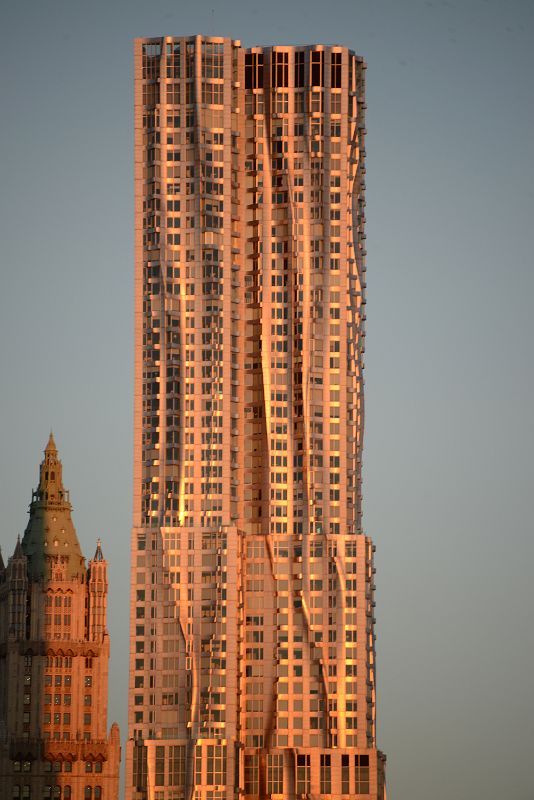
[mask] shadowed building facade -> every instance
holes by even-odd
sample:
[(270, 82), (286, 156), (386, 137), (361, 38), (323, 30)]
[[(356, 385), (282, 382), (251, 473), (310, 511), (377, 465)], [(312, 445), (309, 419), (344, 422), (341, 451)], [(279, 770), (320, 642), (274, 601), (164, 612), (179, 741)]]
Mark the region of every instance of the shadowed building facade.
[(135, 399), (129, 735), (126, 770), (126, 800), (228, 800), (236, 798), (383, 797), (385, 757), (377, 750), (375, 721), (374, 575), (372, 542), (361, 529), (361, 478), (365, 296), (365, 64), (350, 49), (334, 46), (243, 48), (237, 40), (199, 37), (139, 39), (135, 44)]
[(99, 540), (94, 558), (86, 565), (72, 521), (69, 494), (63, 487), (62, 470), (54, 440), (51, 434), (41, 466), (39, 484), (32, 497), (27, 528), (6, 567), (0, 559), (0, 782), (2, 797), (11, 800), (118, 800), (120, 749), (119, 729), (115, 723), (107, 734), (107, 712), (109, 637), (106, 625), (107, 567)]

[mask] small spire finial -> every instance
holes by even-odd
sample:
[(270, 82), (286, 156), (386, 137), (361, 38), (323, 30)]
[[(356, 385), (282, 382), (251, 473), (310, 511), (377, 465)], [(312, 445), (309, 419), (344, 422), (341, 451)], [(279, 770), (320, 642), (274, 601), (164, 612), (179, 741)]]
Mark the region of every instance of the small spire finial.
[(104, 559), (101, 547), (101, 540), (99, 536), (97, 539), (97, 545), (95, 555), (93, 560), (96, 561), (103, 561)]
[(20, 535), (17, 535), (17, 541), (14, 552), (13, 557), (16, 558), (20, 558), (24, 556), (21, 543)]
[(53, 451), (53, 452), (57, 452), (57, 448), (55, 442), (52, 430), (51, 428), (50, 432), (49, 439), (45, 449), (45, 453)]

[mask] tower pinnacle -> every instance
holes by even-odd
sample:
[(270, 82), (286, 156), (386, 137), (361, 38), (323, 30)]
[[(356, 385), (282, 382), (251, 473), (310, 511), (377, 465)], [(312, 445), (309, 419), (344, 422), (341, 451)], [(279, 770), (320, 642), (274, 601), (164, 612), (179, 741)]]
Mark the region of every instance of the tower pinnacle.
[(49, 575), (53, 564), (60, 564), (69, 578), (82, 574), (85, 569), (85, 563), (71, 517), (71, 506), (68, 492), (64, 488), (62, 476), (62, 466), (52, 432), (51, 431), (40, 467), (38, 489), (34, 492), (30, 508), (30, 518), (22, 542), (22, 549), (29, 560), (29, 570), (32, 577)]
[(54, 435), (53, 437), (53, 432), (51, 429), (49, 437), (48, 442), (45, 449), (45, 454), (49, 452), (52, 452), (57, 453), (57, 448), (55, 442)]

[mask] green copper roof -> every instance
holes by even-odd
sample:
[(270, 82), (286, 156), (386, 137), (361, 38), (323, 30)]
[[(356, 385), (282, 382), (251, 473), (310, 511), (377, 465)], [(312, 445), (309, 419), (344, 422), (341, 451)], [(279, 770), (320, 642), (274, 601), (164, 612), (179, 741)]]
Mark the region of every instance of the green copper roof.
[(22, 542), (22, 549), (28, 560), (28, 572), (30, 579), (51, 578), (54, 565), (58, 564), (67, 579), (72, 579), (85, 573), (85, 562), (71, 517), (71, 506), (68, 493), (64, 488), (62, 478), (62, 465), (59, 459), (54, 439), (51, 433), (40, 468), (40, 477), (38, 489), (34, 492), (29, 511), (30, 517)]

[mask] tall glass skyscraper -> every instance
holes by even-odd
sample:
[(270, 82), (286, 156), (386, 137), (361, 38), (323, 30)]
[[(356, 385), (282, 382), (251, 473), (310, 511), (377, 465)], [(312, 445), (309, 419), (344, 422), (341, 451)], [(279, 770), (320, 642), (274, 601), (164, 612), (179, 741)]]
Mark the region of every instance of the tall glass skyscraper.
[(135, 42), (135, 417), (129, 729), (126, 784), (128, 800), (234, 800), (241, 798), (384, 797), (384, 757), (376, 748), (373, 545), (361, 528), (361, 479), (365, 297), (365, 63), (344, 46), (242, 47), (238, 40), (197, 36), (140, 39)]

